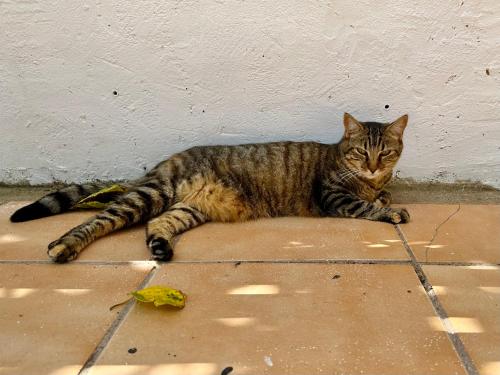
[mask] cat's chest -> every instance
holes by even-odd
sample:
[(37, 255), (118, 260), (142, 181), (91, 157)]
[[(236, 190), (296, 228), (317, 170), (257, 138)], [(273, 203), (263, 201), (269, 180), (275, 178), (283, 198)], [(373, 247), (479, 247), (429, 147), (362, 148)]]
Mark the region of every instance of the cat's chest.
[(390, 179), (392, 175), (384, 175), (374, 180), (358, 180), (358, 183), (354, 187), (356, 194), (362, 199), (367, 201), (372, 202), (376, 201), (380, 195), (380, 194), (384, 187)]
[(371, 202), (373, 202), (377, 199), (380, 194), (381, 189), (377, 189), (373, 187), (366, 184), (362, 184), (357, 187), (356, 195), (360, 197), (362, 199)]

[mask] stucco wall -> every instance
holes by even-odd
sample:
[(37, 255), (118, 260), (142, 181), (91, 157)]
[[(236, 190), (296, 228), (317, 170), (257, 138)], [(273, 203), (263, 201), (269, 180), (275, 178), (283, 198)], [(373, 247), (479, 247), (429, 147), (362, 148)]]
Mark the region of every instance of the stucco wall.
[(313, 140), (336, 143), (342, 133), (341, 116), (347, 110), (362, 120), (390, 120), (409, 112), (405, 151), (397, 175), (422, 180), (454, 181), (466, 178), (500, 187), (500, 0), (413, 1), (407, 0), (361, 1), (294, 1), (288, 0), (252, 1), (197, 0), (183, 1), (51, 1), (4, 1), (0, 2), (0, 183), (45, 183), (57, 180), (70, 182), (91, 179), (121, 179), (139, 176), (147, 168), (169, 155), (196, 144), (230, 144), (276, 140)]

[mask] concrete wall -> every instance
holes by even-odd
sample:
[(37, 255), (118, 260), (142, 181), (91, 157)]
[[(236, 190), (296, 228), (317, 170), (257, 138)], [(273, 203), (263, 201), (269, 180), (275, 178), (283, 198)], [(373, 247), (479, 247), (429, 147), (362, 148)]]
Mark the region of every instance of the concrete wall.
[(28, 182), (34, 184), (59, 180), (68, 182), (95, 179), (124, 179), (138, 176), (165, 157), (193, 145), (292, 140), (338, 141), (342, 133), (341, 116), (347, 110), (362, 120), (392, 120), (404, 113), (410, 113), (405, 152), (397, 175), (422, 180), (453, 181), (467, 178), (500, 187), (500, 0), (413, 1), (409, 0), (360, 1), (248, 0), (128, 1), (10, 0), (0, 2), (0, 181), (8, 183)]

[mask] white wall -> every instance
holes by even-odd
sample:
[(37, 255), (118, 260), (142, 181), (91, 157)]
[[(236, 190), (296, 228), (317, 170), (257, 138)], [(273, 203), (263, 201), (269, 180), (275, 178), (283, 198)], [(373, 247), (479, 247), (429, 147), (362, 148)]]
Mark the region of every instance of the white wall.
[(8, 1), (0, 2), (0, 181), (8, 183), (28, 182), (32, 184), (93, 179), (121, 179), (135, 177), (170, 154), (198, 144), (230, 144), (276, 140), (313, 140), (336, 143), (342, 133), (341, 116), (346, 110), (363, 120), (390, 120), (409, 112), (411, 121), (406, 134), (406, 148), (398, 176), (426, 180), (450, 181), (469, 179), (500, 187), (500, 0), (413, 1), (409, 0), (359, 1), (255, 0), (239, 1), (209, 0), (169, 1), (158, 0), (54, 1)]

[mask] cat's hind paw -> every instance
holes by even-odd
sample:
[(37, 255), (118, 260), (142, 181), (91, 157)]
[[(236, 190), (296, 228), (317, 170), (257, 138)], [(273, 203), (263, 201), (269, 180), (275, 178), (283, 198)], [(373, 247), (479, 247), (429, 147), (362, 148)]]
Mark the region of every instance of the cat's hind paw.
[(171, 260), (173, 256), (173, 251), (172, 247), (169, 242), (165, 239), (160, 237), (152, 237), (148, 242), (148, 246), (151, 252), (153, 260), (167, 262)]

